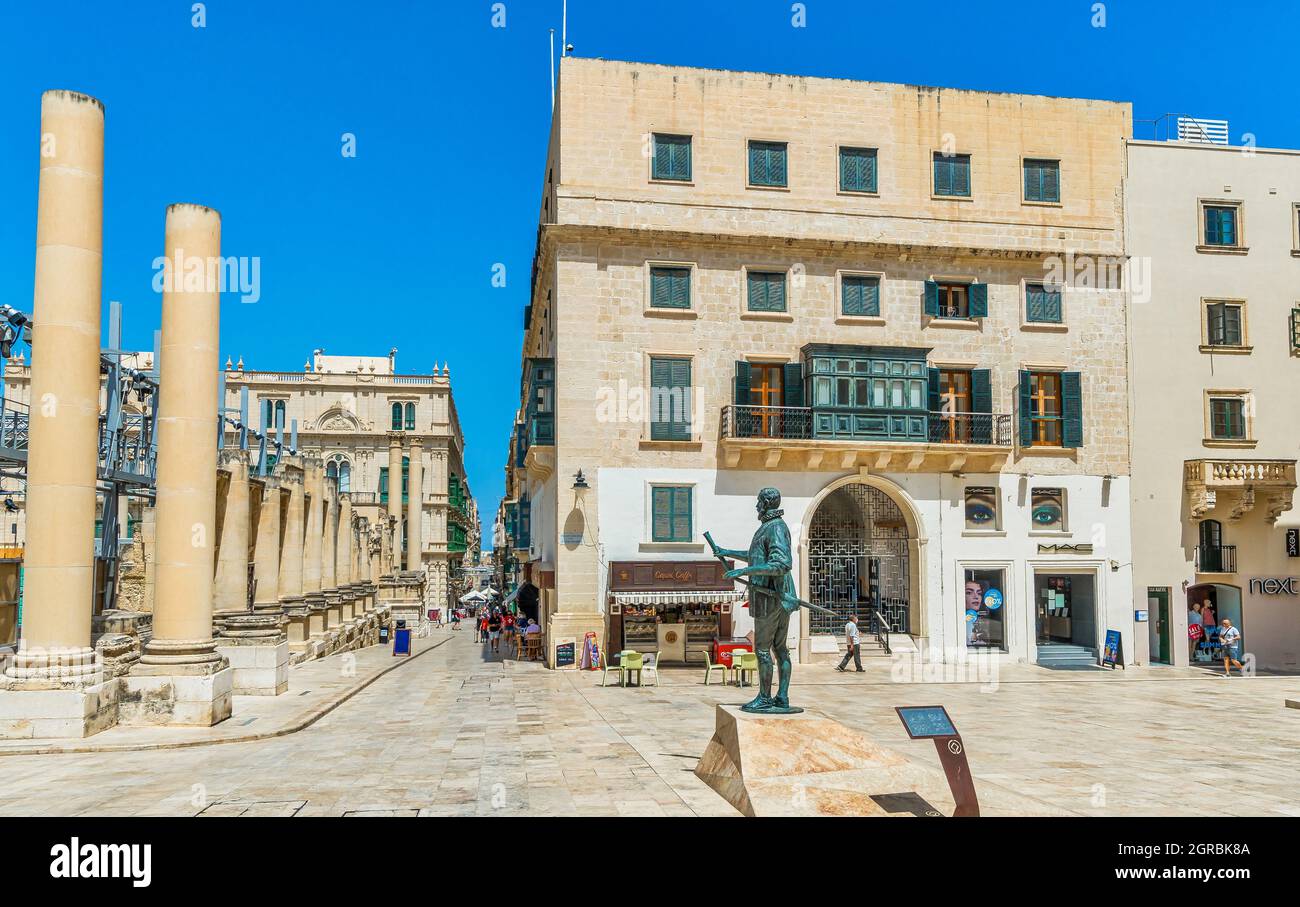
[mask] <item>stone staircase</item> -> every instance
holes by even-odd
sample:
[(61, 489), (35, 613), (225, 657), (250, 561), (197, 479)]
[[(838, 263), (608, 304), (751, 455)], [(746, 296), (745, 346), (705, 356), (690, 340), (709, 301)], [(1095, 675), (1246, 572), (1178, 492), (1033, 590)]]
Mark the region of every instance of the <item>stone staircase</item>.
[(1037, 646), (1037, 664), (1044, 667), (1062, 670), (1078, 670), (1099, 669), (1096, 649), (1073, 644), (1049, 643)]

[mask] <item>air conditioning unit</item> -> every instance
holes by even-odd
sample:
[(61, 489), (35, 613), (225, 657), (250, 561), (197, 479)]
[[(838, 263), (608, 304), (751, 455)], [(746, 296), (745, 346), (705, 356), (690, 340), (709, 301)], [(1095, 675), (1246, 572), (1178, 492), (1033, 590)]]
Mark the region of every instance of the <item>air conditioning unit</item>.
[(1229, 145), (1228, 121), (1222, 120), (1211, 120), (1180, 116), (1177, 119), (1177, 141), (1192, 143), (1219, 145)]

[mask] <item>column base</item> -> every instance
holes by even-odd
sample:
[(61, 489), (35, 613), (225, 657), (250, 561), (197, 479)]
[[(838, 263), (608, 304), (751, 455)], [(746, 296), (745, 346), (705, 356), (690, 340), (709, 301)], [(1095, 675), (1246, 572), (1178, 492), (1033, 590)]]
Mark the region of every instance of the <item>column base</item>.
[(118, 702), (118, 724), (129, 726), (189, 726), (208, 727), (218, 724), (231, 716), (234, 672), (225, 659), (216, 662), (220, 667), (205, 673), (165, 674), (153, 672), (153, 666), (146, 666), (119, 680), (121, 687)]
[(115, 678), (95, 684), (63, 688), (31, 688), (20, 682), (0, 689), (0, 739), (86, 738), (114, 726), (118, 720), (118, 706), (119, 680)]
[(253, 613), (230, 619), (217, 643), (217, 652), (227, 659), (233, 671), (233, 694), (238, 695), (279, 695), (288, 689), (289, 643), (280, 629), (278, 617)]

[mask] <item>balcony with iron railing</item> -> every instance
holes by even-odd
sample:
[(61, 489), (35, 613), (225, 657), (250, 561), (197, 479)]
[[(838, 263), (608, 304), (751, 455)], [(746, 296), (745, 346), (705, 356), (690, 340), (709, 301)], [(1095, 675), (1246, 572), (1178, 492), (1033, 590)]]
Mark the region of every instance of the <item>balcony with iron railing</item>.
[(996, 471), (1007, 459), (1013, 447), (1012, 417), (1008, 414), (905, 410), (758, 406), (731, 404), (722, 408), (719, 441), (726, 467), (765, 468), (843, 469), (860, 465), (920, 472), (953, 471)]
[(1195, 550), (1196, 570), (1199, 573), (1232, 574), (1237, 573), (1236, 552), (1236, 545), (1224, 545), (1214, 546), (1198, 545)]

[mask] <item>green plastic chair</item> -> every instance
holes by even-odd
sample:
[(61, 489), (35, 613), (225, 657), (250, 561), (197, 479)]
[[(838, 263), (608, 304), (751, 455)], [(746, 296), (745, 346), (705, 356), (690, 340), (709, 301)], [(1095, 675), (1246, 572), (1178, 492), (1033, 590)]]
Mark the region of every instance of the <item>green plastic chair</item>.
[(701, 651), (706, 664), (706, 669), (705, 686), (709, 685), (710, 679), (714, 671), (721, 672), (724, 685), (726, 685), (727, 679), (727, 668), (725, 664), (712, 662), (708, 649)]
[(607, 661), (602, 674), (602, 687), (606, 686), (606, 680), (611, 672), (616, 674), (619, 676), (620, 686), (622, 683), (622, 667), (619, 665), (611, 664)]
[(641, 673), (643, 666), (643, 654), (635, 652), (624, 653), (620, 659), (620, 684), (625, 686), (625, 679), (630, 683), (630, 676), (634, 671), (637, 675), (637, 682), (639, 687), (641, 680)]
[(733, 670), (736, 676), (737, 684), (743, 686), (744, 684), (744, 675), (747, 673), (757, 674), (759, 664), (757, 654), (750, 652), (745, 652), (733, 654)]

